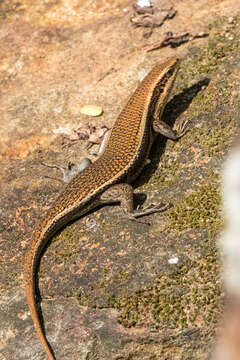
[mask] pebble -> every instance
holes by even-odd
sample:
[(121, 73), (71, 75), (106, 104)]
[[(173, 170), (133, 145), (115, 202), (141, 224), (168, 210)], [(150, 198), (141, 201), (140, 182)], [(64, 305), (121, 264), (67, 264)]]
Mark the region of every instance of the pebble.
[(103, 111), (103, 110), (100, 106), (92, 105), (84, 105), (80, 110), (81, 113), (87, 115), (95, 117), (98, 116), (102, 115)]

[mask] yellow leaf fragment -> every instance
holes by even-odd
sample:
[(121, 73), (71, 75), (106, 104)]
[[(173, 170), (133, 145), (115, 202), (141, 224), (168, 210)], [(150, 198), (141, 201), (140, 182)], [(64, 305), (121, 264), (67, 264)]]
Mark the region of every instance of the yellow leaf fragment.
[(98, 116), (102, 115), (103, 111), (103, 110), (100, 106), (92, 105), (84, 105), (80, 110), (81, 113), (87, 115), (95, 117)]

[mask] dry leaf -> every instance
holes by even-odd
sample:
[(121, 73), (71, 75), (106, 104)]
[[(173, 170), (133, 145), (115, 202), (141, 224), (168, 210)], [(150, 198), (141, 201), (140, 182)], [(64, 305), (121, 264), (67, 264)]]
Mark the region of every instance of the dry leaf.
[(136, 13), (136, 15), (131, 16), (131, 22), (137, 26), (150, 27), (154, 27), (161, 26), (166, 19), (168, 18), (172, 18), (175, 16), (176, 12), (173, 8), (166, 9), (162, 9), (155, 7), (138, 7), (140, 6), (136, 4), (135, 3), (133, 7)]
[(154, 43), (145, 45), (144, 48), (147, 51), (151, 51), (169, 45), (174, 48), (175, 47), (179, 46), (184, 43), (190, 40), (197, 38), (199, 38), (208, 36), (208, 33), (201, 32), (199, 33), (191, 34), (187, 32), (184, 33), (178, 34), (176, 34), (168, 33), (162, 37), (159, 41), (155, 42)]

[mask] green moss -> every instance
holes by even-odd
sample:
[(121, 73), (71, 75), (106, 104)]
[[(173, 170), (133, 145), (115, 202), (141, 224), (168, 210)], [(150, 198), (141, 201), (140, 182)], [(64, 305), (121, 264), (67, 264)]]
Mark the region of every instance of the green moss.
[(213, 229), (217, 232), (221, 225), (221, 218), (219, 215), (219, 210), (221, 201), (220, 194), (219, 186), (212, 184), (208, 184), (206, 185), (202, 185), (199, 189), (182, 200), (181, 204), (169, 210), (167, 214), (170, 220), (170, 223), (165, 230), (173, 228), (176, 230), (181, 231), (188, 229), (199, 228), (205, 227)]
[(119, 322), (127, 327), (142, 325), (147, 320), (151, 322), (152, 326), (177, 330), (186, 329), (184, 328), (214, 325), (217, 321), (222, 308), (222, 301), (221, 282), (215, 280), (219, 271), (219, 263), (217, 251), (214, 243), (212, 239), (212, 235), (217, 233), (221, 225), (221, 220), (219, 214), (220, 199), (219, 188), (217, 184), (210, 185), (203, 185), (196, 191), (185, 198), (182, 203), (169, 211), (167, 215), (170, 219), (170, 226), (176, 230), (181, 231), (191, 228), (205, 228), (209, 229), (209, 237), (200, 244), (196, 250), (193, 245), (190, 256), (194, 256), (186, 263), (174, 265), (174, 269), (156, 279), (151, 286), (139, 290), (129, 295), (109, 296), (109, 305), (119, 311)]
[[(227, 21), (224, 19), (218, 19), (212, 26), (212, 35), (206, 47), (201, 48), (201, 51), (194, 52), (191, 54), (192, 60), (191, 64), (188, 70), (191, 75), (208, 74), (206, 73), (215, 72), (219, 67), (219, 66), (225, 62), (228, 56), (232, 56), (234, 52), (238, 51), (240, 46), (238, 39), (238, 36), (231, 36), (230, 38), (226, 35), (226, 31), (223, 30), (223, 23)], [(238, 23), (239, 21), (236, 16), (233, 22)]]
[(226, 146), (231, 140), (232, 142), (232, 136), (234, 131), (234, 127), (230, 124), (228, 123), (226, 126), (213, 129), (207, 136), (203, 136), (201, 143), (201, 144), (204, 148), (204, 152), (207, 156), (212, 157), (217, 155), (222, 152)]
[(67, 261), (69, 259), (75, 254), (79, 253), (80, 251), (79, 247), (78, 247), (76, 242), (76, 238), (74, 234), (74, 231), (71, 230), (71, 227), (67, 227), (61, 231), (61, 233), (53, 238), (52, 242), (56, 243), (56, 245), (55, 250), (60, 257), (62, 259)]
[(216, 275), (219, 265), (217, 258), (216, 250), (207, 244), (204, 249), (206, 257), (200, 257), (188, 264), (176, 266), (175, 270), (156, 279), (154, 284), (144, 289), (141, 289), (128, 296), (113, 296), (109, 297), (109, 306), (113, 307), (119, 311), (119, 322), (125, 326), (130, 327), (136, 325), (140, 325), (148, 319), (153, 325), (180, 330), (185, 328), (204, 325), (215, 324), (217, 320), (222, 307), (222, 296), (220, 282), (216, 281)]
[(167, 158), (169, 157), (164, 156), (161, 160), (159, 167), (152, 176), (150, 180), (151, 185), (159, 184), (162, 186), (169, 186), (173, 184), (176, 180), (178, 177), (180, 171), (179, 167), (179, 163), (175, 160)]

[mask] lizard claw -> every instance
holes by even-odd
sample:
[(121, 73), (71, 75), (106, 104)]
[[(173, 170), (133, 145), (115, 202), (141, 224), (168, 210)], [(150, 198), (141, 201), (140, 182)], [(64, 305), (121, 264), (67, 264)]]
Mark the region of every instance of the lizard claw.
[(179, 123), (176, 130), (179, 138), (186, 134), (186, 133), (191, 130), (187, 128), (187, 126), (189, 122), (189, 120), (184, 121), (183, 123)]
[(171, 203), (167, 204), (163, 204), (162, 203), (158, 204), (150, 204), (144, 208), (142, 209), (138, 209), (132, 212), (127, 214), (128, 218), (132, 220), (135, 220), (140, 217), (148, 215), (154, 213), (159, 212), (163, 212), (170, 208), (172, 205)]

